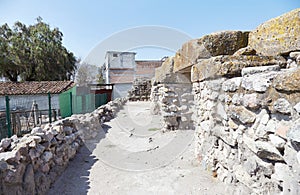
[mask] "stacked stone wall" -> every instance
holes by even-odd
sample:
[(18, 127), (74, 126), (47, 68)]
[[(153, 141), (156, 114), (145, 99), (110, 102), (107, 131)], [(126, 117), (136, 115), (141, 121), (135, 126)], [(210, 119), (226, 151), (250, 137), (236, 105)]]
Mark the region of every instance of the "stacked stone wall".
[(163, 131), (175, 130), (179, 129), (183, 130), (187, 130), (194, 129), (193, 121), (191, 120), (193, 104), (192, 86), (190, 83), (167, 83), (163, 84), (159, 84), (152, 87), (151, 96), (152, 103), (153, 105), (152, 110), (155, 114), (159, 114), (162, 116), (163, 126)]
[(133, 83), (132, 89), (128, 91), (128, 99), (131, 101), (142, 101), (149, 100), (151, 91), (151, 79), (145, 78), (136, 78)]
[(212, 172), (212, 175), (227, 183), (241, 184), (247, 187), (256, 194), (280, 193), (289, 194), (300, 194), (300, 188), (299, 184), (300, 178), (300, 133), (300, 112), (299, 108), (300, 104), (300, 87), (299, 82), (300, 68), (298, 67), (295, 53), (291, 53), (290, 64), (294, 64), (293, 68), (288, 69), (280, 68), (279, 64), (274, 64), (269, 66), (253, 67), (249, 67), (241, 69), (241, 75), (236, 77), (223, 77), (200, 81), (193, 82), (193, 90), (195, 102), (195, 108), (193, 116), (196, 128), (196, 154), (202, 165), (206, 169)]
[[(156, 69), (155, 80), (157, 85), (153, 85), (152, 100), (159, 103), (154, 107), (156, 111), (166, 115), (181, 118), (180, 112), (174, 112), (177, 105), (175, 104), (182, 95), (180, 89), (171, 87), (170, 83), (179, 79), (181, 75), (190, 75), (192, 86), (194, 104), (191, 108), (192, 117), (186, 121), (193, 121), (195, 126), (196, 156), (203, 167), (223, 182), (244, 186), (254, 194), (300, 194), (300, 48), (299, 43), (300, 35), (294, 30), (300, 28), (300, 9), (296, 9), (279, 17), (269, 20), (250, 32), (232, 31), (225, 31), (211, 34), (187, 42), (177, 52), (174, 57), (167, 59), (160, 68)], [(172, 119), (170, 123), (166, 122), (168, 128), (169, 123), (178, 124)], [(181, 101), (180, 108), (184, 105)]]
[(96, 137), (103, 123), (112, 119), (125, 102), (127, 99), (116, 99), (116, 100), (100, 107), (94, 111), (94, 112), (82, 115), (74, 115), (70, 117), (42, 127), (34, 128), (31, 133), (19, 138), (15, 136), (1, 140), (0, 147), (0, 194), (46, 194), (51, 185), (55, 180), (64, 170), (67, 166), (69, 162), (76, 154), (84, 140), (88, 140)]

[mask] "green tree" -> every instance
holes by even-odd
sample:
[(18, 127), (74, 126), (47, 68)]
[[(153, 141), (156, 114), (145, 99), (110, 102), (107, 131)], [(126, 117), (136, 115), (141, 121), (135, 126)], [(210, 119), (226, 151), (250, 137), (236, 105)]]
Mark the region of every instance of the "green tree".
[(104, 81), (102, 73), (102, 67), (100, 67), (100, 68), (95, 65), (92, 65), (84, 62), (82, 63), (81, 64), (79, 59), (76, 76), (76, 83), (80, 86), (85, 86), (88, 84), (96, 83), (100, 84), (105, 82)]
[(99, 84), (104, 84), (105, 83), (105, 79), (103, 74), (104, 70), (104, 66), (100, 66), (102, 67), (98, 67), (97, 82)]
[(63, 33), (57, 28), (51, 29), (49, 25), (43, 22), (40, 16), (35, 24), (27, 26), (19, 21), (15, 23), (12, 29), (6, 24), (0, 26), (0, 75), (12, 81), (17, 81), (19, 77), (21, 80), (28, 81), (64, 80), (69, 80), (74, 75), (76, 68), (76, 59), (73, 53), (68, 51), (62, 44)]

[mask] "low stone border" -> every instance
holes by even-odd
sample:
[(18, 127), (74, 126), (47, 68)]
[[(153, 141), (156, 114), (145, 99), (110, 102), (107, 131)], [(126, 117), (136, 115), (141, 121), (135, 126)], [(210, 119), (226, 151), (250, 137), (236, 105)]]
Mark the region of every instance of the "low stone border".
[(93, 138), (97, 135), (97, 132), (103, 123), (112, 119), (128, 99), (122, 98), (124, 99), (117, 99), (107, 104), (100, 107), (91, 113), (76, 115), (63, 119), (51, 124), (48, 124), (43, 127), (38, 127), (33, 129), (30, 134), (27, 134), (20, 138), (15, 135), (10, 138), (2, 139), (0, 145), (0, 190), (1, 194), (46, 194), (51, 185), (55, 180), (65, 169), (70, 161), (76, 154), (76, 153), (85, 140)]

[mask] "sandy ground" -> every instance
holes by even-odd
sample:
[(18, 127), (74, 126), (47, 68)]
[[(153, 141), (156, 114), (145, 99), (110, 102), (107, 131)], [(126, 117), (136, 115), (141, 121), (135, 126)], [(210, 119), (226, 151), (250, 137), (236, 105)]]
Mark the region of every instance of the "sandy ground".
[(150, 115), (149, 102), (129, 102), (118, 114), (116, 118), (106, 124), (100, 129), (98, 137), (94, 140), (86, 142), (74, 159), (70, 163), (67, 169), (57, 180), (49, 191), (49, 195), (64, 194), (138, 194), (210, 194), (240, 194), (241, 191), (218, 181), (201, 168), (194, 157), (194, 134), (193, 130), (175, 131), (164, 133), (159, 132), (161, 125), (159, 116)]

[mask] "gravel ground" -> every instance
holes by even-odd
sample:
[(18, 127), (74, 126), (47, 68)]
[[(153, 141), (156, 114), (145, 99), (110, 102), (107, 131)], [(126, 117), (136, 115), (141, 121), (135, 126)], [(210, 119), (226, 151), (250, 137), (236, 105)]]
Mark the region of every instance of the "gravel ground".
[(130, 102), (125, 105), (124, 109), (119, 112), (116, 118), (106, 123), (96, 139), (86, 142), (74, 159), (70, 163), (67, 169), (57, 180), (49, 191), (49, 195), (66, 194), (129, 194), (204, 194), (247, 194), (242, 189), (220, 183), (207, 172), (202, 169), (195, 158), (193, 140), (194, 134), (193, 130), (175, 131), (164, 133), (159, 132), (161, 125), (159, 116), (150, 115), (150, 102)]

